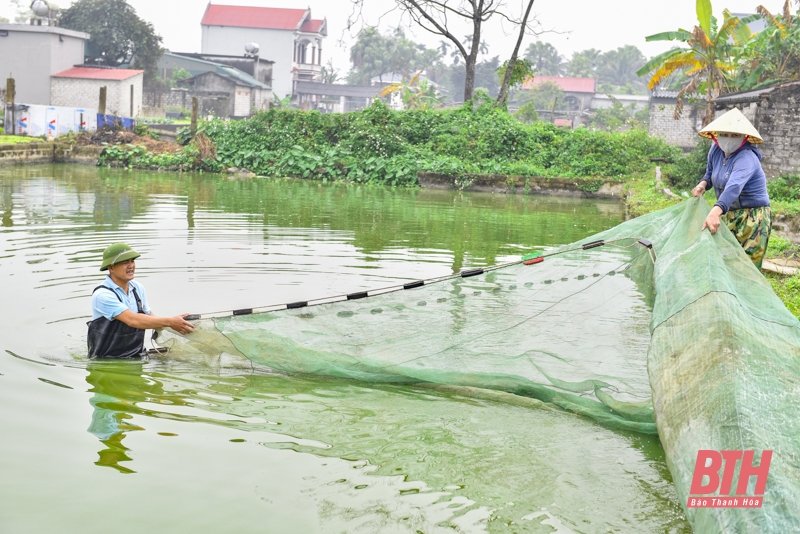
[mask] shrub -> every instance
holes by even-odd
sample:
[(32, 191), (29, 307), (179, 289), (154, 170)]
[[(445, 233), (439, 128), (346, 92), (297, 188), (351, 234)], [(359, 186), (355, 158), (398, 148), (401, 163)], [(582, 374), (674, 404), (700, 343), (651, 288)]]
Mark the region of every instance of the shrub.
[(781, 201), (796, 201), (800, 200), (800, 175), (782, 175), (767, 184), (768, 193), (771, 199)]
[(693, 150), (687, 154), (676, 159), (673, 165), (665, 169), (664, 178), (667, 184), (676, 189), (681, 190), (690, 190), (698, 184), (706, 171), (708, 153), (711, 147), (712, 142), (707, 139), (701, 139)]

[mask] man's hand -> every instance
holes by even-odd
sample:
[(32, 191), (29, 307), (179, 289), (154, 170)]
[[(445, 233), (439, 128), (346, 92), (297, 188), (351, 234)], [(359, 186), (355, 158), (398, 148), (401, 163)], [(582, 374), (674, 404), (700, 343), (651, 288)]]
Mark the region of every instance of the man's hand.
[(195, 325), (189, 322), (184, 319), (188, 314), (184, 314), (175, 316), (168, 319), (169, 322), (168, 326), (179, 333), (183, 335), (187, 334), (192, 332), (195, 327)]
[(693, 188), (691, 192), (692, 196), (696, 197), (701, 196), (705, 193), (706, 189), (706, 184), (708, 183), (704, 180), (703, 180), (694, 188)]
[(184, 319), (188, 314), (183, 314), (172, 317), (159, 317), (152, 314), (148, 315), (140, 313), (135, 313), (130, 310), (126, 310), (114, 318), (132, 327), (140, 329), (155, 329), (167, 327), (172, 329), (182, 334), (187, 334), (193, 331), (194, 325)]
[(720, 217), (722, 213), (722, 209), (718, 206), (714, 206), (711, 211), (706, 218), (703, 225), (701, 231), (708, 228), (711, 234), (715, 234), (721, 224)]

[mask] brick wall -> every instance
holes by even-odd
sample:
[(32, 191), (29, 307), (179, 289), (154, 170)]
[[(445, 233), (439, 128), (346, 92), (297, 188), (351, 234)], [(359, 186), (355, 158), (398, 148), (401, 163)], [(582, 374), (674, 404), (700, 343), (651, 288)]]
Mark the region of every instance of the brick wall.
[(762, 166), (769, 179), (785, 173), (797, 174), (800, 170), (800, 114), (800, 86), (793, 85), (776, 89), (768, 94), (768, 98), (762, 99), (754, 108), (754, 125), (761, 135), (764, 141), (759, 147), (763, 155)]
[(681, 118), (675, 121), (674, 117), (675, 103), (673, 99), (660, 99), (652, 98), (650, 105), (650, 119), (649, 132), (651, 136), (661, 137), (670, 144), (686, 149), (693, 148), (698, 142), (698, 133), (702, 126), (702, 121), (705, 111), (705, 107), (685, 104)]
[(131, 109), (131, 98), (130, 86), (134, 85), (133, 118), (139, 115), (142, 109), (142, 73), (122, 81), (51, 77), (51, 105), (56, 106), (98, 108), (100, 87), (107, 86), (106, 113), (109, 114), (129, 118)]

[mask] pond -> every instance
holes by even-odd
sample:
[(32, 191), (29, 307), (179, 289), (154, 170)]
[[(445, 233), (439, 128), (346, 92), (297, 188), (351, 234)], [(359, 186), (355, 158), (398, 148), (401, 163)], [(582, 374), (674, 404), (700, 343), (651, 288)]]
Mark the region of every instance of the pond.
[(526, 253), (568, 243), (621, 223), (625, 214), (621, 205), (613, 201), (401, 189), (280, 179), (233, 180), (213, 175), (168, 174), (57, 165), (0, 168), (0, 272), (3, 304), (0, 355), (0, 474), (0, 530), (7, 532), (523, 532), (688, 532), (657, 438), (603, 428), (592, 421), (555, 410), (541, 410), (418, 387), (280, 373), (235, 362), (208, 365), (165, 358), (142, 362), (87, 362), (85, 344), (91, 290), (104, 280), (98, 269), (103, 249), (112, 242), (125, 241), (141, 253), (135, 277), (146, 286), (151, 306), (158, 315), (211, 312), (310, 299), (450, 274), (459, 270), (513, 260)]

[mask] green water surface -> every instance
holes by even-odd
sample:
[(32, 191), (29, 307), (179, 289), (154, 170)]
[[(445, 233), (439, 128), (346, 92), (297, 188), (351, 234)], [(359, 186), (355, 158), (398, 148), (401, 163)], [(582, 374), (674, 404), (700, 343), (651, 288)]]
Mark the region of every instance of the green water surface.
[(163, 174), (56, 165), (0, 168), (0, 278), (2, 286), (0, 341), (0, 532), (138, 532), (214, 533), (465, 532), (605, 533), (688, 532), (657, 438), (605, 429), (588, 420), (564, 412), (513, 405), (424, 388), (281, 374), (236, 360), (204, 364), (163, 358), (145, 362), (87, 362), (84, 342), (92, 289), (104, 280), (98, 269), (103, 248), (114, 241), (126, 241), (141, 253), (136, 273), (156, 314), (199, 313), (310, 299), (441, 275), (518, 258), (522, 254), (574, 241), (622, 222), (622, 205), (609, 201), (400, 189), (273, 179), (233, 180), (211, 175)]

